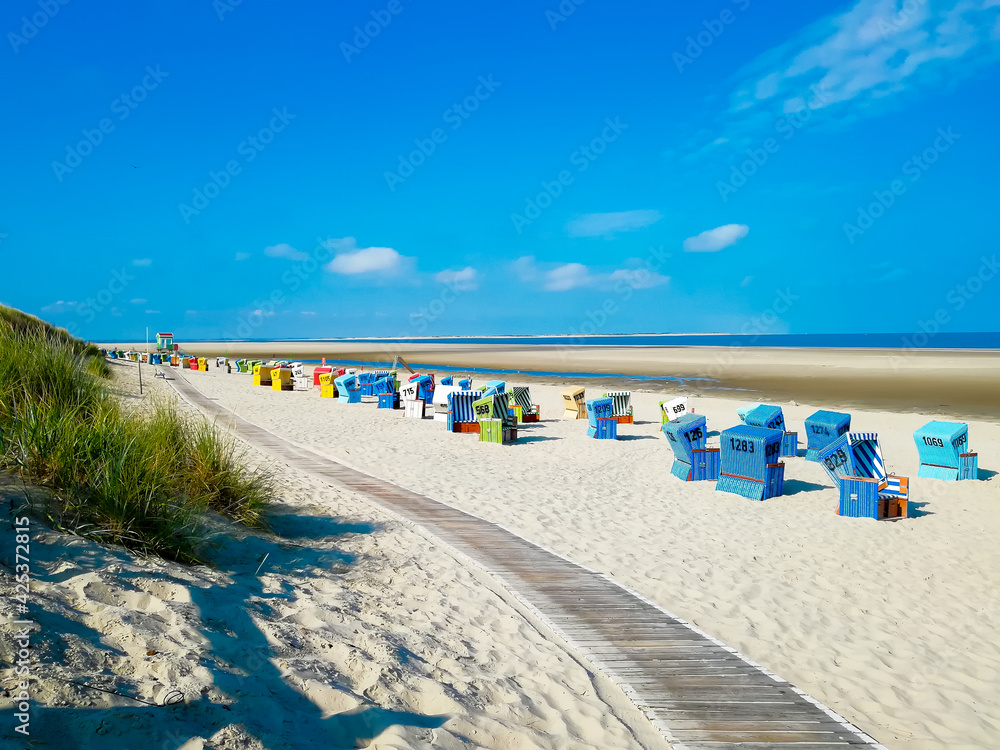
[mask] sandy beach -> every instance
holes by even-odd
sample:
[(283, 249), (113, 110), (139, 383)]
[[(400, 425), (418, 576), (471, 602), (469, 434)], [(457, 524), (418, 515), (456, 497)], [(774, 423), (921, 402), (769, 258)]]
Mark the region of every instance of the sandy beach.
[[(598, 346), (503, 345), (366, 342), (319, 343), (288, 341), (243, 343), (219, 342), (181, 344), (184, 351), (197, 356), (218, 356), (315, 360), (322, 358), (389, 363), (398, 355), (415, 364), (521, 371), (572, 373), (600, 373), (654, 377), (669, 376), (684, 379), (686, 392), (700, 394), (721, 389), (745, 390), (747, 400), (789, 399), (829, 406), (850, 406), (959, 415), (970, 418), (1000, 419), (1000, 353), (993, 351), (768, 348), (764, 347), (717, 347), (635, 346), (610, 348)], [(102, 343), (106, 347), (145, 349), (145, 343)], [(621, 386), (620, 379), (601, 382)]]
[[(316, 747), (433, 748), (667, 748), (659, 734), (614, 683), (591, 668), (490, 576), (365, 498), (276, 465), (282, 492), (269, 519), (274, 533), (257, 533), (216, 519), (216, 548), (209, 566), (190, 567), (137, 556), (70, 535), (36, 529), (33, 543), (32, 613), (33, 740), (48, 747), (101, 750), (139, 747), (232, 750)], [(146, 369), (145, 396), (139, 400), (135, 364), (117, 363), (116, 383), (136, 410), (148, 409), (153, 399), (168, 399), (190, 415), (194, 408), (177, 398), (169, 385)], [(1, 578), (4, 662), (12, 662), (13, 580)], [(24, 500), (20, 481), (0, 482), (4, 511)], [(10, 719), (13, 692), (0, 696), (0, 714)], [(237, 395), (242, 378), (212, 380)], [(12, 669), (5, 664), (0, 676), (11, 685)], [(162, 706), (172, 693), (184, 705)], [(73, 682), (122, 693), (111, 696)]]
[[(558, 387), (532, 383), (532, 398), (542, 406), (543, 423), (526, 427), (512, 447), (481, 445), (472, 436), (447, 433), (441, 423), (403, 418), (401, 412), (379, 411), (372, 403), (350, 405), (320, 398), (316, 391), (285, 393), (252, 386), (250, 377), (213, 370), (183, 375), (207, 395), (235, 413), (320, 454), (482, 516), (575, 561), (605, 573), (674, 612), (815, 696), (893, 749), (994, 747), (1000, 744), (1000, 602), (996, 593), (1000, 579), (1000, 515), (992, 458), (1000, 448), (1000, 426), (988, 421), (970, 421), (970, 441), (987, 481), (948, 483), (916, 478), (917, 458), (911, 432), (928, 420), (927, 414), (853, 409), (852, 430), (879, 432), (890, 470), (909, 477), (918, 517), (894, 523), (838, 518), (837, 495), (821, 468), (800, 458), (787, 459), (786, 495), (760, 503), (713, 491), (714, 483), (683, 483), (668, 474), (671, 455), (660, 433), (656, 401), (675, 392), (634, 394), (637, 424), (621, 426), (619, 442), (587, 440), (582, 422), (562, 421)], [(743, 394), (736, 398), (698, 397), (693, 403), (715, 431), (734, 425)], [(816, 405), (782, 403), (790, 430), (799, 427)], [(588, 381), (588, 396), (601, 390)]]

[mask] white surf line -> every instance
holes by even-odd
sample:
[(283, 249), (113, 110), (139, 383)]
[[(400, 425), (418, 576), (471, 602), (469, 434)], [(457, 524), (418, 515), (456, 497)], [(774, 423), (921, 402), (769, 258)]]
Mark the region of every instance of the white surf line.
[[(234, 422), (242, 422), (254, 429), (265, 432), (278, 441), (301, 452), (303, 458), (338, 465), (377, 482), (396, 487), (433, 503), (474, 519), (488, 527), (494, 527), (549, 555), (605, 581), (670, 618), (699, 636), (729, 653), (778, 684), (792, 691), (858, 739), (861, 744), (817, 739), (809, 744), (828, 744), (832, 747), (853, 745), (871, 750), (888, 750), (885, 746), (824, 704), (729, 646), (606, 574), (572, 560), (558, 552), (530, 540), (503, 525), (486, 519), (471, 512), (432, 498), (393, 482), (379, 478), (344, 463), (316, 453), (311, 449), (241, 417), (206, 397), (180, 373), (183, 381), (167, 379), (172, 383), (183, 383), (208, 403), (200, 405), (179, 387), (173, 387), (188, 403), (203, 412), (217, 411), (214, 417), (230, 415)], [(689, 744), (676, 738), (670, 730), (669, 722), (648, 704), (648, 698), (590, 648), (544, 613), (499, 571), (459, 549), (437, 532), (428, 529), (420, 523), (387, 506), (376, 497), (368, 496), (371, 501), (407, 523), (419, 528), (465, 559), (470, 561), (493, 577), (531, 613), (618, 685), (676, 750), (689, 750)], [(314, 475), (338, 482), (350, 491), (359, 494), (367, 494), (331, 476), (310, 471)], [(711, 742), (720, 748), (730, 745), (737, 747), (741, 742), (725, 743)], [(797, 743), (773, 743), (793, 747)], [(704, 742), (697, 742), (697, 747), (704, 747)]]

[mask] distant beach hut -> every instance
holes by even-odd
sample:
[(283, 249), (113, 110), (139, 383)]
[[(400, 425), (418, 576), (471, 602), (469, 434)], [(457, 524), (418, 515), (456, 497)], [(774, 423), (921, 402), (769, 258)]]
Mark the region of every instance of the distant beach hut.
[(706, 444), (708, 431), (705, 415), (686, 414), (661, 425), (661, 430), (665, 436), (674, 455), (674, 461), (670, 470), (673, 475), (685, 481), (718, 480), (721, 463), (720, 449), (715, 448), (709, 449)]
[(345, 374), (336, 378), (335, 383), (338, 394), (338, 401), (345, 403), (361, 403), (361, 393), (356, 374)]
[(914, 438), (919, 456), (918, 477), (939, 479), (949, 481), (978, 479), (978, 454), (969, 450), (968, 425), (964, 423), (937, 421), (931, 421), (914, 432)]
[(798, 433), (785, 431), (785, 423), (781, 407), (772, 405), (758, 404), (752, 409), (743, 413), (740, 417), (742, 422), (749, 425), (781, 430), (783, 434), (781, 457), (796, 457), (798, 453)]
[(849, 414), (823, 410), (819, 410), (805, 420), (805, 427), (807, 443), (806, 460), (813, 461), (819, 461), (820, 451), (850, 430), (851, 417)]
[(612, 391), (604, 394), (604, 397), (611, 398), (613, 403), (612, 416), (618, 424), (629, 423), (633, 423), (633, 410), (630, 391)]
[(173, 333), (165, 332), (165, 333), (156, 333), (156, 344), (157, 350), (161, 352), (166, 351), (174, 351)]
[(685, 396), (659, 402), (661, 413), (661, 424), (665, 423), (689, 413), (689, 401), (688, 397)]
[(588, 400), (585, 403), (588, 421), (587, 435), (592, 438), (617, 440), (617, 422), (613, 417), (613, 399), (606, 397)]
[(762, 500), (783, 494), (784, 463), (778, 462), (783, 435), (782, 431), (747, 425), (739, 425), (723, 431), (720, 438), (721, 452), (721, 465), (716, 490), (738, 494), (754, 500)]
[(877, 434), (848, 432), (827, 445), (820, 452), (819, 462), (838, 488), (840, 496), (838, 514), (848, 517), (861, 517), (877, 519), (907, 518), (908, 478), (888, 474)]
[(449, 375), (441, 378), (440, 385), (444, 385), (449, 386), (453, 385), (453, 377), (455, 376)]
[(561, 391), (561, 395), (564, 403), (564, 408), (563, 419), (582, 419), (587, 417), (585, 402), (585, 389), (581, 387), (573, 387), (571, 386)]

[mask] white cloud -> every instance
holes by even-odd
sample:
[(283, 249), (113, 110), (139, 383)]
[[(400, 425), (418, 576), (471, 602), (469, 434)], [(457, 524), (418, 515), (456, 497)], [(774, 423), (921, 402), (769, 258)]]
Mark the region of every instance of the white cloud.
[(397, 274), (412, 267), (414, 259), (402, 256), (394, 248), (380, 247), (357, 248), (354, 237), (328, 241), (325, 245), (334, 250), (337, 255), (324, 267), (330, 272), (346, 275), (355, 275), (376, 273)]
[(541, 272), (536, 263), (534, 256), (522, 256), (509, 265), (511, 271), (516, 274), (519, 279), (522, 283), (532, 283), (540, 278)]
[[(780, 46), (765, 53), (743, 71), (743, 78), (731, 100), (731, 111), (751, 113), (763, 110), (776, 114), (830, 108), (853, 100), (870, 101), (890, 98), (900, 93), (939, 89), (942, 77), (952, 81), (1000, 58), (1000, 45), (990, 29), (1000, 16), (1000, 5), (994, 0), (858, 0), (850, 10), (821, 19)], [(866, 107), (854, 107), (852, 114), (870, 113)]]
[(478, 288), (479, 278), (479, 272), (474, 268), (470, 266), (459, 270), (445, 270), (438, 273), (434, 277), (437, 282), (451, 286), (458, 291), (473, 291)]
[[(309, 257), (307, 253), (298, 250), (286, 243), (280, 243), (273, 246), (269, 246), (264, 249), (264, 254), (269, 257), (279, 258), (283, 258), (296, 261), (302, 261)], [(237, 259), (240, 260), (239, 255), (237, 253)]]
[(251, 253), (245, 252), (237, 252), (235, 255), (235, 261), (244, 261), (251, 257)]
[(621, 282), (625, 282), (634, 289), (646, 289), (651, 288), (669, 283), (670, 278), (642, 267), (637, 268), (619, 269), (612, 272), (608, 277), (608, 281), (611, 287), (618, 287)]
[(161, 311), (158, 310), (146, 309), (144, 314), (160, 314)]
[(41, 311), (45, 313), (61, 313), (67, 311), (67, 309), (75, 307), (78, 303), (75, 301), (70, 301), (68, 302), (60, 300), (41, 308)]
[(548, 291), (566, 291), (576, 288), (589, 285), (593, 282), (589, 270), (585, 265), (576, 262), (560, 265), (548, 271), (545, 275), (544, 289)]
[(153, 261), (149, 258), (142, 258), (138, 259), (132, 259), (132, 265), (139, 267), (143, 267), (150, 266)]
[(737, 224), (728, 224), (701, 233), (684, 241), (683, 245), (685, 252), (715, 252), (732, 245), (747, 235), (749, 226)]
[(585, 215), (569, 222), (567, 228), (569, 235), (573, 237), (592, 237), (596, 236), (613, 237), (616, 233), (632, 231), (650, 226), (662, 219), (662, 214), (656, 210), (633, 210), (624, 212), (604, 213), (594, 213)]
[(130, 300), (131, 305), (132, 304), (145, 304), (148, 300), (144, 298), (134, 298)]
[(311, 311), (301, 311), (301, 314), (305, 316), (315, 316), (317, 312)]

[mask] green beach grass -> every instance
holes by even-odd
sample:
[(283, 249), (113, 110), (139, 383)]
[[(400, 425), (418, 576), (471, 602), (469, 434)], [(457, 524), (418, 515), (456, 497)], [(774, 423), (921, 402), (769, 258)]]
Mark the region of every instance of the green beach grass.
[(203, 419), (184, 419), (168, 404), (158, 404), (145, 413), (127, 413), (107, 384), (112, 371), (98, 349), (38, 319), (0, 305), (0, 470), (19, 475), (26, 483), (45, 488), (52, 499), (45, 511), (56, 528), (135, 550), (187, 562), (200, 562), (199, 552), (207, 540), (206, 513), (215, 512), (247, 526), (264, 527), (264, 512), (275, 490), (273, 475), (266, 469), (252, 468), (243, 447), (231, 436)]

